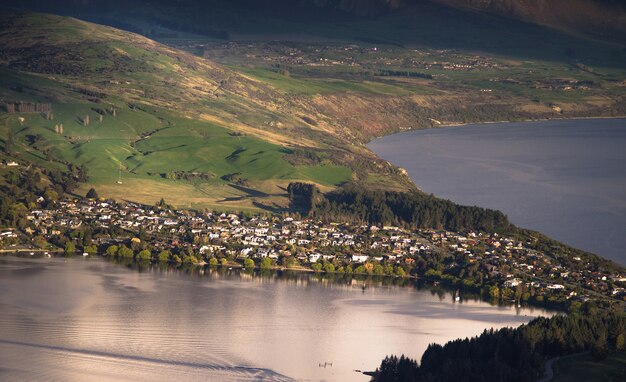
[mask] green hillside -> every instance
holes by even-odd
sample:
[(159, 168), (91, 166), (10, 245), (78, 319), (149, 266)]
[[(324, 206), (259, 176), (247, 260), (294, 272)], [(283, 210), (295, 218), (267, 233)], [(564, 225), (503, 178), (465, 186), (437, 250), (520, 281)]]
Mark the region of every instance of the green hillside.
[(7, 148), (7, 138), (3, 139), (3, 148), (13, 157), (47, 165), (55, 164), (85, 165), (90, 176), (86, 187), (95, 186), (105, 195), (151, 203), (163, 196), (178, 204), (231, 208), (255, 207), (255, 203), (284, 206), (282, 187), (294, 180), (307, 180), (329, 188), (352, 179), (352, 170), (328, 160), (307, 164), (293, 164), (286, 159), (295, 147), (321, 146), (311, 139), (270, 127), (268, 122), (275, 121), (285, 130), (292, 128), (294, 117), (275, 112), (278, 97), (270, 87), (236, 74), (210, 62), (166, 47), (137, 35), (64, 17), (38, 14), (11, 14), (2, 16), (0, 40), (4, 49), (1, 62), (0, 95), (3, 104), (19, 106), (20, 102), (51, 103), (52, 113), (0, 113), (0, 132), (2, 137), (12, 136), (13, 145)]

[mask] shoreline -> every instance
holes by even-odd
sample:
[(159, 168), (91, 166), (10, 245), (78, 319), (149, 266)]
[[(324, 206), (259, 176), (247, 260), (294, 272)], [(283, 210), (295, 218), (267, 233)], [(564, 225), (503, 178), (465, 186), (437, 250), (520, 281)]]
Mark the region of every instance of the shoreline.
[(30, 253), (28, 252), (37, 253), (62, 253), (63, 251), (64, 250), (59, 248), (55, 249), (28, 249), (20, 248), (18, 249), (0, 249), (0, 253)]
[[(423, 131), (441, 128), (486, 125), (501, 124), (524, 123), (560, 121), (595, 120), (596, 119), (600, 120), (613, 119), (619, 120), (620, 119), (626, 119), (626, 115), (619, 116), (597, 116), (583, 117), (561, 118), (546, 118), (534, 119), (512, 120), (487, 121), (481, 122), (470, 122), (444, 123), (429, 127), (418, 127), (395, 131), (388, 134), (378, 135), (363, 143), (367, 148), (371, 151), (380, 159), (385, 160), (382, 158), (371, 149), (368, 146), (374, 141), (395, 135), (404, 133), (408, 133), (416, 131)], [(395, 165), (393, 166), (400, 167)]]
[[(166, 266), (173, 270), (181, 271), (194, 269), (203, 273), (207, 270), (212, 270), (221, 272), (228, 271), (235, 271), (258, 277), (265, 275), (269, 273), (280, 276), (285, 272), (290, 272), (299, 276), (319, 276), (327, 280), (341, 282), (334, 277), (347, 278), (364, 284), (360, 287), (364, 290), (371, 285), (367, 281), (382, 282), (386, 280), (393, 280), (420, 283), (420, 288), (440, 288), (454, 296), (465, 295), (459, 300), (455, 300), (455, 303), (466, 301), (477, 301), (487, 303), (499, 307), (506, 307), (540, 309), (557, 314), (568, 312), (562, 306), (541, 304), (534, 303), (530, 301), (518, 302), (514, 300), (495, 300), (486, 298), (479, 290), (474, 290), (453, 284), (446, 280), (427, 276), (408, 275), (403, 276), (383, 274), (381, 275), (365, 273), (346, 273), (321, 271), (317, 272), (313, 269), (302, 267), (295, 268), (275, 267), (268, 269), (262, 269), (258, 266), (247, 268), (240, 264), (232, 264), (211, 266), (207, 263), (194, 263), (187, 264), (183, 263), (150, 261), (121, 257), (114, 257), (101, 253), (94, 253), (84, 258), (79, 252), (69, 256), (57, 255), (63, 254), (64, 250), (60, 249), (52, 253), (52, 258), (65, 259), (86, 259), (90, 258), (118, 265), (134, 265), (131, 270), (136, 271), (142, 266)], [(12, 256), (20, 258), (33, 258), (21, 255), (24, 251), (19, 252), (6, 250), (0, 250), (1, 256)], [(406, 284), (386, 284), (382, 285), (392, 285), (406, 287)], [(43, 256), (36, 256), (35, 259), (43, 259)]]
[[(375, 138), (367, 144), (367, 148), (372, 151), (375, 155), (396, 167), (404, 171), (411, 181), (420, 191), (425, 192), (400, 164), (393, 163), (391, 160), (381, 157), (380, 153), (374, 150), (370, 145), (374, 143), (396, 135), (415, 132), (417, 134), (422, 131), (445, 128), (459, 128), (467, 126), (473, 127), (488, 126), (502, 124), (504, 128), (509, 127), (505, 125), (515, 124), (519, 127), (527, 128), (531, 128), (533, 124), (538, 123), (540, 124), (545, 123), (548, 128), (547, 124), (552, 122), (585, 121), (593, 120), (604, 121), (621, 121), (625, 122), (623, 127), (626, 128), (626, 116), (603, 117), (586, 117), (564, 118), (555, 118), (531, 120), (509, 121), (495, 121), (448, 124), (444, 124), (428, 128), (407, 130)], [(624, 259), (617, 260), (609, 256), (599, 254), (597, 250), (579, 248), (576, 244), (570, 244), (562, 239), (554, 239), (552, 234), (547, 234), (544, 230), (533, 227), (524, 226), (513, 223), (517, 227), (526, 230), (534, 231), (556, 241), (564, 244), (569, 247), (593, 254), (621, 265), (623, 264)], [(486, 208), (497, 209), (508, 215), (502, 208), (492, 207), (488, 207), (480, 203), (475, 200), (470, 202), (466, 201), (464, 202), (456, 201), (459, 199), (453, 199), (445, 197), (456, 204), (469, 205), (477, 205)], [(438, 195), (443, 191), (439, 189), (439, 192), (433, 191), (426, 193), (432, 193), (435, 197), (444, 198)], [(450, 131), (446, 134), (454, 135), (461, 132)], [(538, 132), (545, 126), (536, 128)], [(499, 130), (496, 126), (492, 131)], [(459, 198), (459, 194), (454, 197)], [(558, 126), (562, 128), (567, 126)], [(404, 165), (409, 166), (405, 162)]]

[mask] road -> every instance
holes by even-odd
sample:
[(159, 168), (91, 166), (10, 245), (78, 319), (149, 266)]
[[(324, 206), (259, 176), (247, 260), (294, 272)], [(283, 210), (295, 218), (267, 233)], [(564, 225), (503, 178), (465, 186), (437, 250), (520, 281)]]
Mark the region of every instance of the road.
[(577, 353), (561, 357), (557, 357), (547, 360), (544, 366), (544, 374), (542, 378), (537, 381), (538, 382), (547, 382), (553, 379), (554, 377), (554, 373), (553, 366), (554, 362), (558, 361), (558, 360), (570, 358), (582, 355), (587, 353), (589, 352), (580, 352), (582, 353)]

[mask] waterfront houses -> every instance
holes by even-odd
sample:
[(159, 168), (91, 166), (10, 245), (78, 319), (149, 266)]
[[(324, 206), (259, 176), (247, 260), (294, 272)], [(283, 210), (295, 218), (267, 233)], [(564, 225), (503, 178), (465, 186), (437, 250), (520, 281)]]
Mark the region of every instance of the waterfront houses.
[[(334, 267), (325, 267), (326, 271), (348, 271), (392, 275), (465, 280), (469, 286), (489, 285), (500, 288), (512, 299), (521, 299), (536, 295), (566, 299), (583, 299), (590, 295), (621, 299), (626, 289), (625, 275), (597, 271), (593, 262), (579, 256), (568, 259), (557, 259), (533, 248), (532, 243), (519, 241), (515, 238), (480, 232), (454, 232), (339, 222), (327, 222), (294, 216), (258, 215), (179, 210), (166, 206), (149, 206), (132, 203), (118, 203), (112, 200), (74, 199), (58, 201), (50, 208), (41, 208), (30, 210), (27, 217), (29, 225), (22, 239), (53, 243), (69, 239), (75, 241), (78, 249), (85, 244), (84, 235), (89, 230), (91, 245), (103, 254), (110, 245), (127, 245), (132, 248), (147, 248), (154, 258), (162, 250), (194, 257), (194, 262), (202, 263), (213, 257), (234, 261), (271, 259), (275, 266), (295, 266), (306, 268), (316, 263), (332, 263)], [(0, 232), (0, 242), (5, 247), (19, 241), (18, 230), (6, 228)]]

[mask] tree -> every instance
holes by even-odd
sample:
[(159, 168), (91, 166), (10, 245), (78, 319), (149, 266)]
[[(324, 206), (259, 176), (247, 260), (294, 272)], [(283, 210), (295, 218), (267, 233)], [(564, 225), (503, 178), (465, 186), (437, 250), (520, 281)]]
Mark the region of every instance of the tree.
[(151, 259), (151, 253), (149, 250), (145, 249), (141, 251), (140, 251), (137, 256), (137, 260), (146, 261), (152, 260)]
[(209, 265), (212, 267), (216, 267), (218, 264), (218, 259), (214, 257), (211, 257), (209, 260)]
[(183, 263), (188, 265), (192, 264), (194, 265), (198, 263), (199, 262), (197, 258), (193, 255), (185, 255), (183, 258)]
[(72, 255), (76, 252), (76, 248), (74, 243), (71, 240), (66, 243), (64, 251), (65, 255)]
[(86, 195), (86, 198), (91, 199), (98, 199), (98, 195), (96, 190), (94, 189), (96, 188), (90, 188)]
[(354, 268), (354, 273), (357, 274), (363, 274), (367, 273), (367, 271), (364, 265), (359, 265), (355, 270)]
[(13, 153), (15, 144), (14, 138), (14, 134), (11, 128), (9, 130), (5, 139), (4, 151), (8, 154), (10, 155)]
[(499, 299), (500, 295), (500, 291), (498, 287), (494, 285), (490, 288), (489, 293), (492, 299)]
[(335, 268), (333, 264), (329, 262), (326, 262), (324, 265), (324, 271), (327, 273), (333, 273), (335, 272)]
[(97, 247), (94, 245), (89, 245), (84, 247), (83, 251), (89, 254), (96, 254), (97, 252)]
[(221, 266), (225, 267), (226, 266), (228, 265), (228, 260), (226, 258), (222, 258), (220, 261)]
[(261, 260), (260, 264), (260, 268), (264, 270), (268, 270), (271, 269), (272, 265), (272, 261), (271, 258), (267, 257), (265, 257)]
[(382, 265), (381, 264), (377, 264), (373, 266), (372, 273), (378, 276), (383, 275), (384, 273), (384, 269)]
[(615, 350), (619, 351), (624, 350), (625, 342), (625, 337), (624, 333), (621, 333), (617, 335), (615, 343)]
[(255, 265), (253, 260), (249, 258), (246, 258), (244, 261), (244, 267), (248, 270), (249, 270), (253, 269)]
[(288, 256), (283, 259), (283, 265), (288, 268), (292, 268), (298, 265), (300, 265), (298, 261), (298, 259), (293, 256)]
[(119, 247), (116, 245), (110, 245), (106, 250), (106, 254), (111, 256), (115, 256), (117, 254)]
[(323, 268), (322, 264), (316, 262), (311, 265), (311, 268), (317, 273), (319, 273), (322, 269)]
[(384, 273), (387, 275), (393, 275), (394, 271), (394, 269), (393, 265), (389, 264), (388, 264), (384, 266)]
[(134, 254), (133, 250), (124, 245), (121, 245), (118, 250), (117, 252), (117, 256), (120, 257), (131, 258), (135, 255)]
[(158, 258), (157, 256), (159, 262), (168, 262), (171, 254), (170, 253), (168, 250), (163, 250), (158, 254)]

